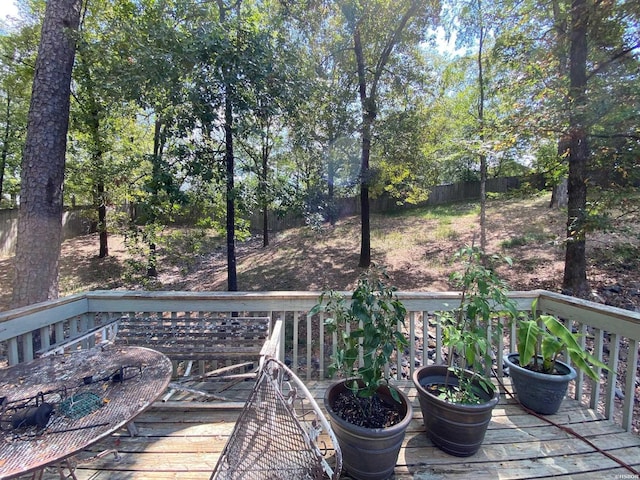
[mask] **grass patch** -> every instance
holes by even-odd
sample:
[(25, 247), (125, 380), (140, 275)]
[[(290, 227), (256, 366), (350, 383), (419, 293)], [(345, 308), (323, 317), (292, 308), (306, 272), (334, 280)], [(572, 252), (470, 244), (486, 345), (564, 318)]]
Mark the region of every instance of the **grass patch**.
[(426, 220), (440, 220), (444, 218), (456, 218), (480, 214), (480, 207), (478, 202), (461, 202), (452, 204), (431, 206), (419, 207), (388, 213), (389, 216), (400, 218), (408, 217)]
[(451, 217), (444, 217), (439, 220), (438, 225), (434, 232), (434, 236), (436, 240), (455, 240), (459, 238), (458, 232), (454, 229), (452, 225), (452, 221)]
[(502, 249), (508, 249), (515, 248), (528, 245), (536, 245), (543, 244), (550, 241), (554, 238), (551, 234), (539, 231), (534, 232), (528, 232), (522, 235), (512, 237), (508, 239), (501, 242), (500, 245)]

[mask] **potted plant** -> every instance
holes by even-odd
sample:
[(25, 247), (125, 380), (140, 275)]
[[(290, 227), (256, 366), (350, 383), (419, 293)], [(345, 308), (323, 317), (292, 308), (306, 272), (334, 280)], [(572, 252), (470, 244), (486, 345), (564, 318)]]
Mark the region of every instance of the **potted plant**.
[(337, 333), (338, 345), (332, 357), (330, 374), (339, 373), (343, 378), (330, 386), (325, 393), (324, 402), (333, 428), (343, 453), (343, 465), (353, 478), (371, 480), (388, 478), (393, 472), (406, 429), (412, 419), (412, 406), (406, 395), (391, 385), (385, 371), (395, 352), (401, 353), (407, 341), (399, 327), (404, 323), (406, 309), (395, 295), (395, 288), (387, 285), (388, 277), (384, 271), (374, 266), (361, 275), (350, 300), (342, 293), (331, 291), (323, 293), (318, 304), (312, 309), (312, 313), (327, 312), (328, 316), (325, 320), (327, 331)]
[(599, 382), (598, 368), (609, 370), (606, 365), (591, 355), (578, 341), (578, 335), (571, 332), (565, 325), (552, 315), (537, 315), (537, 298), (531, 306), (532, 318), (518, 321), (517, 328), (517, 353), (508, 354), (505, 361), (520, 403), (534, 412), (546, 415), (556, 414), (565, 396), (569, 382), (575, 378), (577, 374), (573, 366), (560, 360), (562, 353), (567, 352), (570, 360), (576, 367), (584, 372), (595, 382)]
[(500, 317), (514, 318), (518, 314), (515, 302), (508, 298), (506, 285), (485, 262), (500, 260), (498, 256), (488, 258), (478, 249), (472, 246), (462, 249), (454, 256), (464, 264), (464, 272), (452, 274), (452, 279), (461, 290), (460, 305), (452, 311), (443, 313), (443, 343), (448, 349), (448, 365), (426, 365), (414, 371), (413, 380), (416, 387), (427, 434), (433, 443), (447, 453), (458, 456), (469, 456), (475, 454), (482, 444), (493, 410), (499, 400), (499, 393), (487, 375), (491, 368), (491, 344), (488, 331), (501, 336), (501, 322), (493, 321)]

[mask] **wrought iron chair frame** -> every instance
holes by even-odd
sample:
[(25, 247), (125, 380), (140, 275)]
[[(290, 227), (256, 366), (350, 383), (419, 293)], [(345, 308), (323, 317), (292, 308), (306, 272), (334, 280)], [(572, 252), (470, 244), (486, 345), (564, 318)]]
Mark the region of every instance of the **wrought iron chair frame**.
[[(339, 478), (342, 466), (342, 454), (337, 440), (324, 414), (305, 385), (286, 365), (274, 358), (266, 358), (262, 365), (257, 379), (211, 476), (211, 480), (241, 479), (302, 479)], [(320, 437), (322, 430), (328, 435), (331, 445), (327, 445)]]

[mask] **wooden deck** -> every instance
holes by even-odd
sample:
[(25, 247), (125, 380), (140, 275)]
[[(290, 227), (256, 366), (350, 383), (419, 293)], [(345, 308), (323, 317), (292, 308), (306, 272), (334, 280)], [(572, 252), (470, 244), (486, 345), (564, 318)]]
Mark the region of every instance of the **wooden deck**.
[[(395, 472), (395, 479), (527, 479), (554, 478), (577, 479), (639, 479), (639, 475), (619, 464), (625, 463), (640, 471), (640, 437), (624, 431), (612, 422), (602, 419), (593, 411), (581, 406), (575, 400), (565, 399), (559, 413), (548, 417), (555, 425), (525, 412), (515, 401), (504, 396), (495, 411), (482, 448), (476, 455), (466, 458), (452, 457), (440, 451), (426, 437), (414, 389), (408, 383), (404, 388), (414, 402), (414, 419), (408, 430)], [(75, 474), (79, 480), (101, 480), (208, 479), (238, 415), (243, 402), (222, 404), (210, 402), (173, 401), (158, 403), (135, 420), (140, 436), (132, 437), (124, 430), (97, 444), (85, 456), (90, 456), (115, 447), (121, 457), (116, 460), (112, 454), (85, 464), (79, 464)], [(309, 382), (308, 386), (316, 399), (321, 400), (327, 383)], [(236, 387), (233, 393), (239, 401), (250, 389), (253, 383), (245, 382)], [(56, 469), (45, 472), (44, 480), (60, 479)], [(568, 432), (567, 428), (586, 438), (588, 442)]]

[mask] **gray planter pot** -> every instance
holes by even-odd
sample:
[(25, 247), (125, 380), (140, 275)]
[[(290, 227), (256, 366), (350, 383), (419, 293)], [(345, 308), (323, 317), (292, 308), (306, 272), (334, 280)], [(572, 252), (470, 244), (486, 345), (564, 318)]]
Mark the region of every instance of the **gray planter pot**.
[[(349, 391), (344, 381), (340, 381), (330, 386), (325, 392), (324, 403), (334, 432), (338, 440), (343, 455), (343, 465), (351, 477), (360, 480), (383, 480), (389, 478), (393, 473), (406, 430), (411, 421), (413, 412), (411, 404), (405, 394), (399, 391), (401, 399), (401, 409), (404, 414), (402, 419), (398, 424), (385, 428), (367, 428), (354, 425), (346, 421), (336, 414), (333, 408), (334, 401), (340, 393)], [(390, 403), (394, 403), (388, 387), (383, 386), (378, 389), (378, 394), (384, 398)]]
[(556, 369), (559, 374), (546, 374), (533, 371), (520, 366), (518, 353), (510, 353), (505, 359), (514, 388), (521, 404), (537, 413), (546, 415), (555, 414), (558, 410), (566, 394), (569, 382), (577, 376), (574, 368), (564, 362), (556, 361)]
[[(445, 401), (432, 393), (426, 388), (430, 385), (443, 385), (447, 376), (447, 366), (425, 366), (415, 370), (413, 376), (413, 382), (416, 387), (427, 435), (432, 442), (442, 450), (452, 455), (463, 457), (471, 456), (478, 451), (483, 441), (492, 416), (492, 411), (499, 401), (499, 393), (496, 389), (492, 397), (478, 385), (478, 394), (487, 402), (479, 405), (465, 404), (458, 404)], [(449, 384), (458, 385), (458, 379), (449, 375)], [(471, 376), (471, 371), (466, 373)]]

